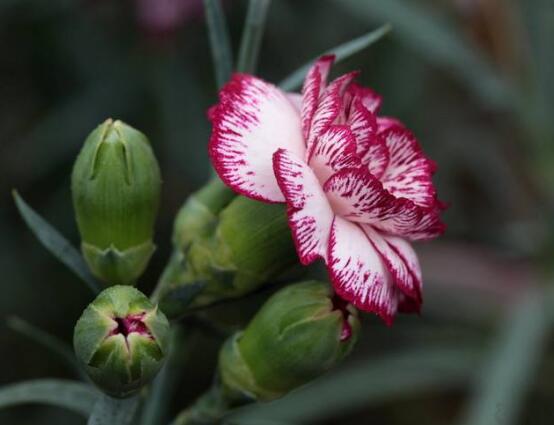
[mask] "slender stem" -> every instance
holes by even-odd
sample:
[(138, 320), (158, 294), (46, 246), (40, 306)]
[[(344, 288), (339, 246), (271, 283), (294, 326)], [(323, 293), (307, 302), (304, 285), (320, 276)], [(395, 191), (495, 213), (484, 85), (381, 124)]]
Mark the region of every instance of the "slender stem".
[(240, 72), (254, 73), (256, 69), (262, 38), (264, 32), (266, 19), (271, 0), (250, 0), (244, 29), (241, 42), (237, 66), (237, 70)]
[(96, 403), (86, 425), (131, 425), (135, 423), (135, 418), (139, 405), (140, 397), (136, 396), (126, 399), (119, 399), (113, 398), (107, 395), (102, 395)]
[(204, 5), (209, 33), (212, 57), (213, 59), (217, 86), (222, 87), (224, 83), (228, 80), (231, 74), (233, 61), (232, 57), (232, 53), (227, 26), (224, 14), (222, 9), (220, 0), (204, 0)]

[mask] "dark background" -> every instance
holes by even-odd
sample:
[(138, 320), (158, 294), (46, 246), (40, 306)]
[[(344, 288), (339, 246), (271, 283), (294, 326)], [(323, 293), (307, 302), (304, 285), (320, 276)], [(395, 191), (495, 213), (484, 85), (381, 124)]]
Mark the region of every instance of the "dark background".
[[(554, 1), (545, 0), (274, 0), (270, 10), (257, 74), (276, 83), (317, 54), (390, 21), (394, 30), (382, 41), (333, 68), (335, 75), (354, 68), (362, 71), (360, 80), (384, 95), (384, 113), (397, 116), (416, 133), (424, 149), (439, 165), (435, 180), (441, 197), (451, 205), (444, 217), (449, 229), (442, 239), (418, 246), (425, 279), (425, 303), (422, 316), (400, 317), (391, 329), (372, 316), (364, 316), (364, 335), (353, 355), (334, 373), (260, 414), (281, 423), (427, 425), (471, 423), (474, 413), (493, 408), (498, 424), (547, 425), (554, 416), (554, 344), (551, 327), (554, 318), (552, 282), (554, 155)], [(193, 0), (47, 0), (1, 0), (0, 13), (0, 385), (42, 377), (73, 378), (72, 372), (56, 355), (6, 326), (6, 318), (16, 315), (70, 343), (74, 323), (91, 297), (86, 287), (38, 244), (17, 214), (9, 191), (13, 188), (77, 246), (78, 239), (68, 186), (72, 163), (88, 132), (108, 117), (120, 118), (148, 134), (161, 165), (165, 185), (156, 236), (158, 249), (139, 287), (148, 293), (168, 258), (173, 216), (188, 194), (207, 180), (209, 169), (206, 146), (210, 128), (204, 113), (217, 96), (201, 1)], [(206, 333), (197, 337), (195, 350), (185, 368), (171, 409), (176, 412), (207, 387), (220, 338)], [(24, 406), (0, 412), (0, 424), (85, 424), (79, 416), (56, 408)], [(235, 51), (238, 45), (248, 2), (243, 0), (224, 1)], [(542, 302), (527, 301), (532, 293)]]

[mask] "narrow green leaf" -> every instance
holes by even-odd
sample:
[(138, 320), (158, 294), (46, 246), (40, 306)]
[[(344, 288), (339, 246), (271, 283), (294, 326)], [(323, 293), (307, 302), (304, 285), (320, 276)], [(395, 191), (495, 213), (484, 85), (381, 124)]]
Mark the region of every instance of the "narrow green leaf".
[(73, 381), (52, 379), (41, 379), (8, 385), (0, 388), (0, 409), (19, 405), (32, 403), (45, 404), (64, 408), (86, 416), (90, 414), (97, 399), (99, 394), (93, 387)]
[(357, 408), (363, 408), (396, 399), (434, 391), (439, 392), (464, 385), (474, 376), (479, 353), (474, 349), (428, 348), (389, 354), (381, 358), (373, 358), (355, 367), (338, 371), (321, 378), (309, 385), (291, 393), (282, 399), (273, 402), (253, 405), (238, 409), (229, 415), (228, 421), (255, 421), (259, 419), (283, 421), (310, 422), (337, 417), (345, 413), (351, 413)]
[(86, 376), (78, 363), (71, 347), (63, 341), (26, 321), (16, 316), (12, 316), (7, 319), (7, 325), (13, 330), (23, 335), (48, 349), (59, 356), (81, 377), (86, 379)]
[(265, 27), (266, 19), (271, 0), (250, 0), (245, 24), (242, 36), (237, 65), (238, 72), (255, 73), (257, 65), (261, 43)]
[(394, 28), (394, 36), (401, 40), (404, 44), (433, 63), (448, 68), (457, 76), (484, 101), (491, 106), (500, 107), (511, 107), (514, 95), (510, 86), (500, 78), (489, 62), (479, 55), (475, 49), (455, 30), (453, 25), (445, 19), (417, 2), (397, 0), (334, 0), (338, 7), (342, 8), (351, 13), (354, 18), (374, 22), (389, 22)]
[(41, 243), (47, 249), (59, 260), (64, 264), (86, 283), (95, 294), (100, 292), (101, 288), (90, 272), (87, 265), (78, 251), (52, 226), (39, 215), (22, 199), (15, 189), (12, 193), (19, 212), (27, 225)]
[(225, 17), (224, 13), (222, 9), (220, 0), (204, 0), (204, 5), (209, 34), (212, 56), (214, 64), (215, 74), (217, 84), (219, 88), (230, 78), (233, 63), (231, 45)]
[(504, 425), (513, 425), (519, 422), (519, 414), (536, 370), (545, 346), (545, 342), (549, 329), (550, 319), (546, 310), (542, 293), (532, 293), (523, 299), (511, 314), (509, 320), (503, 321), (501, 332), (492, 350), (490, 359), (484, 370), (478, 376), (474, 396), (469, 405), (462, 421), (464, 425), (488, 425), (497, 423)]
[(139, 405), (139, 396), (126, 399), (116, 399), (103, 394), (97, 401), (88, 420), (87, 425), (129, 425), (133, 424)]
[[(353, 55), (363, 50), (378, 41), (387, 34), (391, 30), (391, 26), (388, 23), (380, 27), (361, 36), (339, 45), (326, 51), (320, 56), (334, 54), (336, 58), (335, 61), (337, 63), (348, 58)], [(290, 74), (290, 75), (280, 82), (279, 86), (286, 91), (291, 91), (297, 89), (301, 86), (305, 76), (311, 66), (317, 58), (317, 56)]]

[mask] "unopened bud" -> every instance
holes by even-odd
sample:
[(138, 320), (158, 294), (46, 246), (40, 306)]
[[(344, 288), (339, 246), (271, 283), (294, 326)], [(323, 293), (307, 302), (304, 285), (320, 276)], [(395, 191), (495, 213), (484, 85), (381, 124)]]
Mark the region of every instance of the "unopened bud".
[(126, 397), (132, 395), (155, 377), (162, 365), (166, 353), (169, 324), (165, 316), (144, 294), (131, 286), (113, 286), (103, 291), (85, 310), (75, 326), (73, 342), (76, 354), (93, 382), (106, 393), (114, 397)]
[[(266, 204), (238, 196), (219, 211), (208, 208), (214, 203), (208, 204), (204, 203), (207, 198), (193, 196), (187, 202), (177, 217), (174, 234), (175, 252), (163, 276), (158, 294), (161, 307), (169, 317), (177, 317), (194, 307), (209, 305), (222, 299), (238, 297), (253, 291), (288, 272), (298, 263), (297, 256), (287, 222), (285, 206), (277, 204)], [(204, 287), (191, 303), (188, 297), (182, 297), (189, 287), (200, 283)]]
[(159, 203), (161, 180), (159, 167), (148, 140), (142, 133), (121, 122), (109, 119), (94, 130), (87, 139), (75, 163), (72, 175), (72, 193), (76, 218), (82, 241), (82, 252), (93, 274), (109, 284), (132, 284), (144, 271), (155, 248), (153, 241), (153, 231)]
[(222, 383), (226, 396), (236, 404), (251, 399), (266, 401), (281, 397), (293, 389), (304, 384), (317, 377), (338, 363), (349, 353), (355, 342), (360, 328), (356, 310), (350, 305), (333, 295), (328, 284), (320, 282), (311, 281), (288, 286), (272, 296), (255, 316), (245, 330), (236, 334), (228, 339), (220, 352), (219, 361), (219, 369)]

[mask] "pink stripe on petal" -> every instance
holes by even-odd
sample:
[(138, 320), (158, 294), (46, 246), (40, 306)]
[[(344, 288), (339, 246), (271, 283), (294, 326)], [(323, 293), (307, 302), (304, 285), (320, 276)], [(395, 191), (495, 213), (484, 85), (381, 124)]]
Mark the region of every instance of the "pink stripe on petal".
[(404, 128), (404, 127), (401, 122), (397, 119), (392, 117), (377, 117), (378, 133), (382, 133), (392, 128)]
[(330, 83), (321, 97), (314, 114), (311, 122), (310, 129), (307, 140), (307, 158), (310, 158), (311, 154), (318, 139), (324, 132), (328, 130), (331, 125), (335, 124), (339, 118), (343, 108), (343, 96), (345, 91), (348, 86), (358, 74), (358, 72), (351, 72), (336, 79)]
[(354, 98), (350, 106), (348, 116), (346, 123), (349, 127), (356, 138), (357, 146), (357, 153), (361, 155), (367, 151), (376, 135), (377, 131), (377, 124), (376, 117), (363, 106), (360, 99)]
[(342, 297), (358, 308), (364, 311), (377, 313), (387, 324), (391, 325), (397, 309), (398, 298), (390, 275), (380, 256), (359, 226), (337, 216), (333, 222), (329, 244), (328, 269), (335, 291)]
[(383, 189), (381, 183), (375, 178), (364, 168), (358, 168), (356, 169), (345, 169), (338, 172), (331, 176), (325, 183), (323, 188), (332, 206), (335, 213), (351, 221), (368, 223), (379, 219), (380, 207), (391, 197)]
[(381, 178), (389, 163), (389, 152), (383, 138), (379, 135), (374, 135), (368, 148), (360, 159), (362, 164), (366, 165), (370, 173), (377, 178)]
[(312, 120), (319, 103), (320, 97), (325, 88), (328, 75), (335, 58), (333, 54), (328, 56), (324, 56), (317, 60), (307, 73), (302, 90), (302, 107), (301, 111), (302, 121), (302, 129), (304, 138), (307, 139), (310, 131)]
[(329, 234), (333, 216), (333, 212), (317, 178), (311, 169), (303, 160), (289, 151), (280, 148), (273, 156), (273, 166), (277, 180), (288, 205), (287, 211), (294, 242), (301, 262), (306, 265), (321, 257), (326, 259)]
[(361, 163), (356, 153), (356, 140), (350, 129), (344, 125), (333, 125), (319, 137), (309, 161), (309, 165), (314, 171), (322, 185), (336, 171), (347, 168), (360, 167)]
[(328, 179), (323, 188), (335, 213), (351, 221), (368, 224), (390, 234), (405, 237), (411, 240), (431, 239), (443, 233), (446, 228), (440, 219), (440, 211), (439, 207), (421, 208), (408, 199), (396, 198), (384, 189), (382, 183), (372, 175), (364, 168), (340, 170)]
[(387, 168), (381, 177), (384, 187), (397, 198), (402, 197), (410, 200), (422, 207), (429, 207), (435, 204), (436, 200), (436, 191), (432, 181), (432, 175), (436, 168), (434, 162), (426, 158), (412, 133), (402, 128), (392, 127), (381, 134), (384, 139), (389, 152), (390, 159)]
[(210, 111), (213, 127), (209, 148), (210, 157), (218, 174), (225, 183), (239, 193), (254, 199), (270, 202), (283, 202), (284, 198), (275, 178), (272, 167), (272, 154), (283, 146), (298, 155), (304, 155), (305, 148), (301, 130), (300, 115), (284, 93), (276, 87), (253, 76), (236, 73), (220, 92), (220, 103)]
[[(367, 225), (361, 225), (362, 229), (369, 239), (376, 250), (378, 251), (392, 276), (396, 285), (404, 294), (418, 302), (421, 303), (421, 275), (419, 271), (419, 265), (412, 248), (407, 243), (403, 244), (399, 243), (400, 238), (395, 238), (395, 244), (392, 244), (389, 239), (371, 226)], [(414, 257), (416, 262), (414, 263)]]
[(353, 96), (361, 100), (362, 103), (366, 109), (375, 114), (379, 111), (382, 103), (382, 96), (378, 94), (374, 91), (366, 87), (364, 87), (354, 82), (349, 88), (349, 90)]

